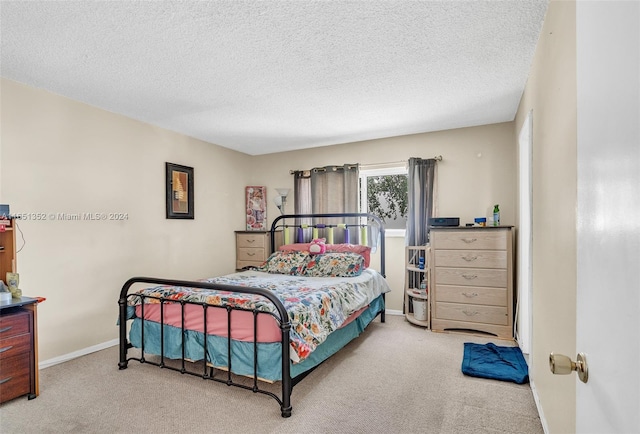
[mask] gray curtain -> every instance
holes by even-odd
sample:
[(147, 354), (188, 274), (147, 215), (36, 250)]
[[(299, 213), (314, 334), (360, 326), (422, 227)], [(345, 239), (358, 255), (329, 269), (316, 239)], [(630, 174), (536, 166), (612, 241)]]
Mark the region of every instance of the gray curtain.
[(429, 231), (428, 223), (433, 214), (433, 203), (436, 160), (432, 159), (410, 158), (408, 162), (408, 213), (406, 233), (406, 245), (419, 246), (427, 244)]
[[(359, 202), (359, 164), (346, 164), (342, 166), (329, 166), (314, 168), (308, 171), (294, 171), (294, 209), (296, 214), (310, 214), (358, 212)], [(312, 221), (297, 221), (296, 224), (331, 223), (331, 222)], [(356, 224), (358, 219), (354, 218), (342, 222), (349, 224)], [(336, 234), (336, 242), (341, 242), (343, 237)], [(354, 227), (352, 236), (357, 236), (357, 228)], [(305, 239), (308, 238), (308, 230), (305, 230)]]

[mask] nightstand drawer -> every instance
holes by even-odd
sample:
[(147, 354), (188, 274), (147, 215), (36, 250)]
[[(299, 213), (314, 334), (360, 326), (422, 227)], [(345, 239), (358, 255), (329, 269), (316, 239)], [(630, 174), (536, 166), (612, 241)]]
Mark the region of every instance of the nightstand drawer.
[(11, 399), (27, 394), (31, 392), (30, 371), (30, 352), (24, 354), (1, 360), (0, 363), (0, 402), (4, 402)]
[(238, 248), (237, 255), (237, 260), (242, 261), (256, 261), (263, 262), (267, 259), (266, 254), (266, 249), (262, 248)]
[(256, 234), (239, 233), (237, 236), (237, 248), (265, 248), (265, 245), (267, 238), (264, 233)]
[(30, 324), (31, 324), (29, 312), (22, 311), (16, 313), (0, 316), (0, 339), (3, 339), (22, 334), (31, 333)]
[(480, 323), (484, 324), (509, 325), (509, 320), (507, 307), (485, 306), (466, 304), (436, 302), (435, 307), (435, 313), (438, 319)]
[(263, 261), (236, 261), (236, 266), (238, 270), (241, 270), (246, 268), (247, 267), (259, 267), (265, 262)]
[(507, 231), (498, 229), (484, 229), (480, 230), (466, 230), (454, 231), (445, 230), (433, 232), (432, 242), (432, 246), (436, 251), (442, 249), (485, 250), (505, 250), (507, 241)]
[(506, 288), (481, 287), (469, 286), (459, 286), (437, 285), (435, 295), (435, 302), (467, 303), (481, 305), (503, 306), (506, 307), (508, 303), (508, 292)]
[(508, 274), (506, 269), (488, 269), (466, 268), (457, 268), (435, 267), (435, 280), (437, 284), (471, 286), (507, 288), (507, 276)]
[[(30, 351), (31, 345), (31, 338), (30, 334), (24, 334), (22, 335), (16, 336), (9, 338), (0, 340), (0, 360), (4, 360), (17, 355)], [(4, 370), (1, 367), (0, 370)]]
[(439, 250), (434, 253), (436, 267), (458, 267), (481, 268), (496, 268), (507, 269), (507, 252), (503, 250)]

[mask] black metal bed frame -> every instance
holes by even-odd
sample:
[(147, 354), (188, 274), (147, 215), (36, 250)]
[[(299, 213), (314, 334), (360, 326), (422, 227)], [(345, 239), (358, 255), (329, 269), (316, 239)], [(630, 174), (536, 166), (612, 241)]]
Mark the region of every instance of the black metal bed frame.
[[(222, 383), (267, 395), (275, 399), (280, 405), (282, 417), (290, 417), (292, 412), (291, 395), (294, 386), (315, 369), (318, 365), (292, 378), (290, 374), (290, 333), (291, 325), (287, 311), (278, 297), (268, 290), (252, 287), (244, 287), (203, 282), (146, 277), (134, 277), (125, 282), (121, 290), (119, 301), (119, 370), (128, 368), (128, 362), (132, 360)], [(202, 372), (191, 371), (186, 368), (185, 347), (185, 304), (202, 305), (204, 320), (204, 335), (207, 336), (207, 309), (224, 309), (227, 313), (227, 364), (226, 375), (217, 376), (216, 367), (207, 365), (207, 338), (204, 339), (203, 359), (204, 363)], [(227, 305), (211, 305), (206, 303), (181, 300), (172, 300), (168, 298), (138, 294), (128, 294), (129, 289), (136, 283), (177, 286), (217, 290), (259, 295), (268, 299), (275, 307), (279, 314)], [(270, 314), (277, 322), (281, 332), (282, 390), (282, 397), (258, 387), (258, 361), (257, 322), (258, 314)], [(232, 380), (231, 329), (231, 314), (233, 310), (248, 311), (253, 313), (253, 365), (252, 387)], [(164, 307), (168, 304), (181, 304), (181, 317), (182, 355), (179, 368), (166, 364), (164, 352)], [(160, 363), (145, 358), (144, 341), (144, 299), (156, 299), (160, 305), (160, 345), (161, 349)], [(271, 227), (271, 251), (275, 251), (275, 231), (282, 227), (277, 223), (284, 219), (357, 217), (372, 219), (379, 225), (380, 258), (380, 274), (385, 277), (385, 262), (384, 227), (380, 218), (372, 214), (362, 213), (347, 213), (345, 214), (313, 214), (281, 215), (274, 220)], [(141, 306), (141, 316), (143, 323), (141, 330), (141, 357), (128, 356), (128, 349), (134, 347), (127, 339), (127, 319), (128, 301), (130, 297), (138, 298)], [(385, 313), (383, 308), (380, 312), (381, 322), (385, 322)], [(351, 226), (362, 226), (360, 223)], [(296, 225), (286, 225), (291, 227)]]

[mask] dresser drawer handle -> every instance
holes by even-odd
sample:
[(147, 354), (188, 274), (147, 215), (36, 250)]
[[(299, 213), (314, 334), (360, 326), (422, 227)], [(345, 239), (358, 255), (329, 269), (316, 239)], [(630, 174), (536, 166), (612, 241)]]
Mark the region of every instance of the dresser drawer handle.
[(13, 377), (8, 377), (8, 378), (1, 380), (0, 381), (0, 385), (5, 383), (11, 380), (12, 378)]
[(475, 256), (468, 255), (464, 257), (461, 258), (464, 260), (468, 262), (476, 261), (475, 260), (479, 257)]
[(478, 296), (478, 294), (476, 293), (469, 293), (463, 292), (462, 295), (466, 296), (464, 297), (473, 298)]
[(478, 277), (479, 276), (475, 275), (464, 274), (461, 276), (468, 280), (472, 280)]
[(12, 348), (14, 347), (12, 346), (7, 346), (9, 347), (5, 347), (0, 349), (0, 353), (2, 353), (11, 349)]
[(3, 333), (8, 331), (13, 328), (13, 326), (9, 326), (7, 327), (6, 327), (2, 329), (0, 329), (0, 333)]
[(463, 310), (463, 313), (468, 316), (474, 316), (479, 314), (479, 312), (477, 311), (471, 311)]
[(257, 254), (254, 252), (249, 252), (248, 251), (247, 256), (254, 256)]
[(256, 239), (248, 239), (246, 240), (248, 243), (252, 243), (256, 241)]
[(469, 244), (474, 242), (478, 240), (475, 238), (462, 238), (461, 240), (466, 243)]

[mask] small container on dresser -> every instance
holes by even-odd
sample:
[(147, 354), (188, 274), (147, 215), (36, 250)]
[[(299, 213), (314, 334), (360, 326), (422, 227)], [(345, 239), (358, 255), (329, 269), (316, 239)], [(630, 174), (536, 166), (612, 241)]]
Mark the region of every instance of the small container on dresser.
[(506, 226), (480, 228), (430, 228), (430, 242), (432, 249), (432, 301), (431, 324), (434, 331), (454, 330), (473, 331), (489, 333), (501, 338), (513, 338), (513, 269), (512, 228)]
[[(271, 247), (270, 232), (266, 231), (236, 231), (236, 269), (239, 270), (252, 266), (258, 267), (264, 263), (271, 253)], [(277, 249), (281, 244), (281, 236), (282, 232), (275, 232), (276, 241), (275, 248)]]
[(26, 297), (22, 297), (8, 302), (0, 303), (0, 403), (25, 395), (31, 400), (39, 394), (37, 363), (37, 321), (36, 300)]

